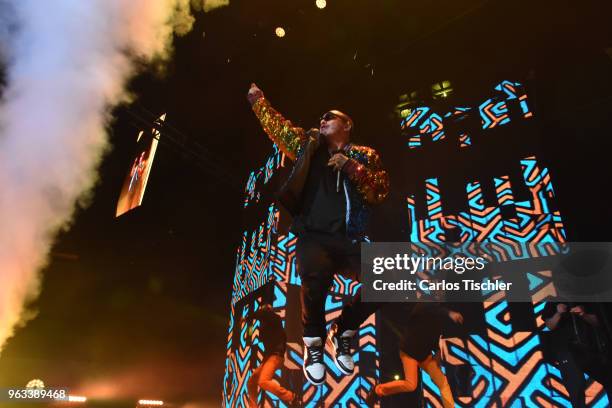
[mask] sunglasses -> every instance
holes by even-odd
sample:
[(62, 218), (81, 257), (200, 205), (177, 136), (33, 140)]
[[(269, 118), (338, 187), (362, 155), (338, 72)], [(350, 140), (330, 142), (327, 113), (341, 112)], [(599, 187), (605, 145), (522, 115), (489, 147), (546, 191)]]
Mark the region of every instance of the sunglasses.
[(321, 116), (320, 120), (323, 121), (323, 120), (327, 122), (336, 119), (344, 119), (337, 115), (331, 112), (328, 112)]

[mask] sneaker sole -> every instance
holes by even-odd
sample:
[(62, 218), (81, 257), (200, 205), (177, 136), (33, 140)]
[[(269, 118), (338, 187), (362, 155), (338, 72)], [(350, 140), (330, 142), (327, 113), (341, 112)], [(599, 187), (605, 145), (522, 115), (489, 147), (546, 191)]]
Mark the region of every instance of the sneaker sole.
[(354, 372), (354, 370), (350, 370), (350, 371), (344, 367), (342, 365), (337, 359), (336, 355), (334, 355), (334, 359), (333, 360), (335, 365), (338, 369), (340, 371), (345, 375), (352, 375)]
[(312, 384), (312, 385), (319, 386), (325, 383), (325, 376), (318, 382), (311, 378), (307, 371), (305, 366), (303, 366), (303, 371), (304, 375), (308, 382)]

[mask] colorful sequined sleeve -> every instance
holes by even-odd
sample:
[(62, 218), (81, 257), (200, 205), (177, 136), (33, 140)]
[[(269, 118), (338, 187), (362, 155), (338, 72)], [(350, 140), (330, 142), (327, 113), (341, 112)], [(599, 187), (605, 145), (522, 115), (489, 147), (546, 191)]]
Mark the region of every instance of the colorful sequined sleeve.
[(270, 138), (288, 158), (294, 161), (300, 147), (307, 137), (303, 128), (293, 126), (291, 122), (285, 118), (271, 106), (268, 100), (262, 97), (253, 104), (252, 108), (261, 123), (263, 129)]
[(349, 159), (345, 164), (342, 169), (351, 181), (355, 183), (358, 191), (362, 194), (365, 200), (369, 204), (378, 204), (385, 200), (389, 191), (389, 180), (387, 172), (383, 169), (379, 156), (374, 149), (363, 146), (354, 146), (347, 154)]

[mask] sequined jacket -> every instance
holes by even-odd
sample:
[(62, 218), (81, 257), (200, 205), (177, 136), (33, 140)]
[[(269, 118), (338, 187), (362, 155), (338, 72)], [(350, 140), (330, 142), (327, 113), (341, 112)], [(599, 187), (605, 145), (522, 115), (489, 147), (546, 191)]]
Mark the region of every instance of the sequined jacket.
[[(344, 153), (349, 159), (341, 169), (345, 175), (343, 186), (346, 199), (346, 233), (349, 238), (355, 240), (366, 240), (366, 229), (372, 206), (382, 202), (387, 197), (389, 188), (389, 181), (387, 173), (382, 167), (379, 156), (373, 148), (351, 144), (347, 144), (344, 148)], [(294, 216), (300, 213), (302, 202), (302, 193), (310, 166), (311, 160), (320, 143), (320, 137), (317, 132), (307, 132), (302, 128), (295, 126), (272, 107), (267, 99), (261, 98), (254, 103), (252, 107), (264, 130), (270, 138), (286, 156), (295, 162), (293, 170), (278, 195), (279, 202)]]

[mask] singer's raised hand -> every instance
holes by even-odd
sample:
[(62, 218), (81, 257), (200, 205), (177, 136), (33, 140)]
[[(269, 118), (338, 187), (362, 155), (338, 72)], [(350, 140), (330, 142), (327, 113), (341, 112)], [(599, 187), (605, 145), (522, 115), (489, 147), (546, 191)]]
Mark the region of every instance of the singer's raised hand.
[(261, 90), (255, 83), (251, 83), (250, 88), (248, 92), (247, 97), (248, 100), (251, 105), (255, 103), (256, 101), (264, 96), (263, 92)]
[(328, 164), (328, 166), (330, 166), (334, 168), (334, 170), (341, 170), (344, 165), (348, 160), (348, 157), (341, 153), (336, 153), (329, 159)]

